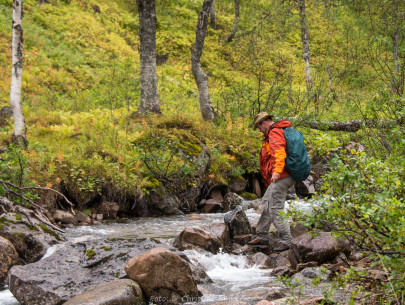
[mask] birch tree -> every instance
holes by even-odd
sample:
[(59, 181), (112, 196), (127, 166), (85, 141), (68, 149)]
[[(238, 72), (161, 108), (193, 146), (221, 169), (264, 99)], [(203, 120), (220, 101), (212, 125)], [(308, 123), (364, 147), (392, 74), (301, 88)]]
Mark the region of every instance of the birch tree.
[(151, 113), (155, 113), (160, 114), (159, 98), (157, 88), (156, 59), (156, 23), (155, 0), (137, 0), (139, 14), (140, 30), (139, 28), (140, 44), (140, 81), (141, 97), (139, 110), (142, 114)]
[(305, 0), (297, 0), (298, 10), (299, 8), (300, 24), (301, 29), (302, 51), (302, 57), (305, 63), (304, 71), (307, 90), (309, 93), (312, 89), (313, 82), (312, 78), (310, 64), (310, 53), (309, 38), (307, 21), (306, 14), (306, 9)]
[(204, 72), (201, 67), (201, 59), (208, 23), (208, 19), (213, 0), (204, 0), (202, 11), (199, 13), (198, 20), (196, 28), (196, 39), (192, 51), (191, 61), (192, 67), (192, 72), (199, 90), (200, 110), (204, 119), (207, 120), (213, 120), (215, 117), (215, 113), (211, 104), (210, 99), (208, 84), (208, 77)]
[(13, 9), (12, 32), (12, 43), (11, 47), (12, 51), (12, 69), (10, 95), (10, 105), (13, 111), (14, 129), (13, 138), (19, 143), (22, 139), (25, 146), (27, 145), (25, 119), (22, 107), (21, 98), (22, 71), (23, 65), (23, 29), (22, 25), (23, 13), (23, 0), (13, 0)]

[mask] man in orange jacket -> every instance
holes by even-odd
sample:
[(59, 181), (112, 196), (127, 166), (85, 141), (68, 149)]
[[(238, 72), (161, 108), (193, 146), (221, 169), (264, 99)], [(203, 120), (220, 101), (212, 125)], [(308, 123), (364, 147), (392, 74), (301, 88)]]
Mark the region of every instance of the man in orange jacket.
[(283, 128), (287, 127), (291, 127), (291, 122), (284, 120), (273, 123), (273, 116), (265, 112), (261, 112), (254, 118), (254, 130), (259, 129), (264, 135), (262, 148), (260, 154), (260, 167), (267, 189), (262, 199), (261, 207), (262, 211), (256, 230), (257, 238), (249, 242), (248, 245), (255, 246), (267, 246), (269, 238), (269, 229), (272, 222), (277, 230), (282, 246), (272, 250), (276, 252), (281, 252), (289, 249), (292, 238), (289, 224), (287, 220), (283, 220), (280, 213), (284, 208), (288, 189), (294, 185), (294, 181), (288, 172), (285, 166), (286, 152), (286, 142)]

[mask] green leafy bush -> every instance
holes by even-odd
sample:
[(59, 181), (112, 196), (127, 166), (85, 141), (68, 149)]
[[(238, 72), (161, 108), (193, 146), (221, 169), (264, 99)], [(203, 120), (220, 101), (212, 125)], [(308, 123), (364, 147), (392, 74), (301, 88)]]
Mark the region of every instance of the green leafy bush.
[[(390, 273), (391, 280), (386, 286), (388, 293), (384, 298), (391, 299), (400, 298), (401, 293), (405, 288), (404, 258), (405, 254), (405, 161), (403, 157), (405, 150), (404, 140), (397, 141), (398, 145), (394, 146), (390, 154), (383, 160), (372, 156), (368, 153), (354, 151), (331, 159), (330, 164), (331, 170), (324, 175), (325, 183), (323, 187), (324, 194), (319, 199), (320, 205), (316, 207), (314, 212), (304, 220), (309, 225), (321, 226), (325, 224), (334, 224), (336, 234), (342, 235), (351, 240), (356, 247), (374, 254), (380, 265)], [(399, 130), (393, 130), (395, 134)]]

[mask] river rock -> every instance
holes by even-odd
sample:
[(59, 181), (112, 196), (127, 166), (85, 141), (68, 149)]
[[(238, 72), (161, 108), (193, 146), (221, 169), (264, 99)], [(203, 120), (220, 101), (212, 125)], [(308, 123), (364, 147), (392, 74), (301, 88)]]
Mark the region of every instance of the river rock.
[(248, 258), (249, 265), (253, 266), (257, 266), (261, 269), (267, 269), (272, 267), (270, 258), (268, 256), (261, 252), (258, 252), (249, 257)]
[(291, 243), (291, 248), (288, 253), (288, 255), (292, 268), (295, 269), (299, 263), (304, 263), (308, 262), (315, 261), (319, 264), (329, 261), (333, 259), (341, 253), (349, 250), (350, 246), (348, 242), (344, 242), (332, 236), (332, 234), (328, 232), (321, 232), (313, 238), (309, 232), (293, 239)]
[(0, 237), (0, 284), (2, 284), (7, 274), (7, 273), (12, 266), (17, 264), (19, 261), (19, 257), (17, 252), (12, 243), (8, 240), (2, 237)]
[(274, 268), (270, 274), (272, 276), (277, 277), (290, 276), (292, 273), (291, 269), (287, 266), (280, 266), (275, 268)]
[(252, 230), (250, 223), (244, 211), (243, 211), (241, 206), (239, 206), (233, 210), (226, 213), (224, 217), (224, 221), (227, 226), (228, 226), (230, 233), (231, 240), (234, 236), (240, 235), (244, 235), (251, 234)]
[(239, 193), (243, 192), (246, 188), (247, 184), (247, 180), (242, 177), (238, 177), (233, 179), (232, 179), (228, 186), (231, 191), (235, 193)]
[(73, 224), (73, 225), (77, 224), (77, 220), (76, 219), (71, 213), (61, 210), (55, 210), (53, 214), (53, 217), (56, 222), (60, 222), (63, 224)]
[(88, 290), (83, 293), (72, 298), (68, 301), (63, 304), (66, 305), (81, 305), (85, 304), (98, 305), (140, 305), (145, 303), (143, 297), (142, 291), (139, 285), (135, 281), (128, 279), (119, 279), (110, 282), (104, 283), (98, 286)]
[(35, 219), (32, 220), (39, 228), (39, 230), (34, 230), (30, 228), (29, 223), (25, 216), (16, 217), (15, 213), (7, 213), (5, 216), (1, 226), (0, 227), (0, 235), (11, 242), (18, 253), (20, 260), (24, 263), (30, 263), (38, 261), (46, 252), (47, 249), (51, 246), (58, 243), (64, 238), (54, 232), (52, 234), (48, 233), (53, 231), (46, 227), (47, 232), (44, 231), (43, 226)]
[(233, 236), (232, 241), (234, 243), (236, 243), (243, 246), (244, 245), (246, 245), (252, 238), (252, 234), (245, 234), (243, 235), (239, 235)]
[(90, 216), (80, 211), (76, 210), (75, 213), (76, 220), (80, 223), (89, 224), (91, 223), (91, 220)]
[(180, 202), (166, 190), (162, 187), (156, 188), (148, 194), (147, 200), (148, 202), (148, 216), (172, 215), (176, 215), (183, 214), (183, 212), (179, 210)]
[(301, 197), (310, 197), (314, 195), (315, 193), (315, 186), (313, 177), (311, 175), (304, 181), (300, 182), (296, 182), (295, 187), (295, 192)]
[(277, 253), (273, 253), (270, 255), (269, 256), (270, 261), (270, 265), (274, 267), (287, 266), (291, 265), (290, 264), (288, 256), (288, 251), (283, 251), (285, 252)]
[(251, 208), (253, 209), (259, 213), (260, 213), (260, 208), (262, 199), (260, 198), (257, 199), (249, 201), (249, 207), (247, 208)]
[(86, 291), (106, 282), (125, 277), (124, 266), (129, 259), (143, 253), (152, 248), (159, 246), (159, 242), (147, 239), (123, 238), (88, 240), (84, 238), (79, 238), (62, 245), (51, 255), (37, 262), (21, 266), (13, 266), (8, 273), (8, 283), (9, 289), (20, 303), (22, 305), (44, 304), (49, 305), (60, 304)]
[(283, 290), (284, 289), (276, 288), (274, 289), (273, 289), (269, 292), (268, 292), (266, 296), (266, 300), (271, 301), (283, 298), (286, 296)]
[(214, 199), (215, 201), (222, 202), (224, 199), (222, 195), (222, 193), (220, 189), (218, 187), (217, 189), (213, 189), (211, 192), (211, 199)]
[(312, 262), (301, 263), (297, 265), (296, 270), (297, 271), (301, 271), (306, 268), (311, 267), (317, 267), (318, 265), (318, 263), (314, 261), (310, 261)]
[(324, 267), (309, 267), (304, 269), (298, 273), (294, 274), (291, 278), (291, 283), (296, 286), (300, 285), (304, 286), (305, 285), (310, 286), (314, 280), (322, 282), (327, 282), (330, 275), (331, 271), (330, 271)]
[(117, 217), (117, 213), (120, 207), (119, 207), (118, 203), (114, 202), (107, 202), (105, 201), (101, 203), (97, 209), (97, 214), (103, 214), (103, 219), (114, 219)]
[(194, 279), (197, 284), (203, 284), (212, 283), (213, 281), (208, 275), (205, 271), (203, 267), (197, 263), (198, 264), (194, 264), (187, 259), (189, 258), (182, 256), (184, 255), (180, 255), (181, 253), (179, 255), (188, 262), (191, 269), (192, 274)]
[(161, 247), (157, 247), (148, 251), (141, 255), (130, 259), (125, 266), (125, 271), (128, 277), (136, 281), (141, 287), (144, 292), (147, 299), (154, 304), (177, 304), (184, 303), (184, 300), (189, 301), (193, 299), (197, 300), (199, 297), (199, 292), (195, 281), (192, 276), (191, 270), (187, 262), (174, 252)]
[(224, 199), (224, 203), (223, 205), (227, 208), (224, 210), (229, 211), (234, 210), (235, 208), (239, 206), (242, 207), (243, 210), (247, 210), (249, 207), (249, 201), (247, 201), (240, 196), (234, 193), (230, 192), (227, 192)]
[(200, 213), (216, 213), (220, 211), (222, 207), (221, 202), (216, 200), (217, 199), (209, 199), (207, 200), (206, 200), (200, 211), (202, 212)]
[(176, 239), (173, 245), (180, 250), (200, 248), (204, 249), (214, 254), (218, 253), (220, 248), (224, 249), (229, 247), (230, 243), (230, 233), (228, 228), (225, 224), (215, 223), (208, 226), (201, 228), (185, 228)]

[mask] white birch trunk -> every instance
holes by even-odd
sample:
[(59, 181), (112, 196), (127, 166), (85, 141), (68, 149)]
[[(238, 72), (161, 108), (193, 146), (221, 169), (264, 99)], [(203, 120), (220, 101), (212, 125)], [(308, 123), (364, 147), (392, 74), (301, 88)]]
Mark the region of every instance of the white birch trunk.
[(212, 121), (215, 117), (215, 113), (211, 104), (210, 99), (208, 84), (208, 78), (202, 69), (200, 61), (201, 59), (207, 28), (208, 22), (208, 18), (211, 7), (213, 0), (204, 0), (203, 7), (202, 11), (199, 14), (196, 30), (196, 40), (193, 47), (191, 60), (192, 68), (192, 72), (199, 90), (200, 110), (204, 119)]
[(26, 133), (25, 120), (21, 102), (21, 92), (23, 60), (23, 30), (22, 26), (23, 10), (23, 0), (13, 0), (13, 10), (12, 33), (12, 72), (10, 94), (10, 105), (13, 111), (14, 127), (14, 132), (13, 136), (16, 138), (23, 138), (26, 142)]
[(142, 114), (151, 113), (161, 113), (159, 103), (159, 98), (157, 88), (157, 83), (158, 83), (156, 71), (156, 23), (155, 0), (137, 0), (138, 6), (140, 26), (139, 34), (140, 38), (140, 81), (141, 97), (139, 110)]
[(399, 73), (399, 57), (398, 53), (399, 43), (399, 31), (398, 27), (395, 31), (393, 39), (393, 52), (394, 70), (396, 75), (400, 74)]
[(305, 79), (308, 92), (309, 91), (311, 91), (313, 83), (310, 66), (310, 55), (309, 38), (307, 21), (306, 17), (306, 13), (305, 0), (298, 0), (299, 14), (300, 15), (301, 33), (302, 44), (303, 48), (302, 53), (302, 57), (305, 63), (304, 73), (305, 75)]

